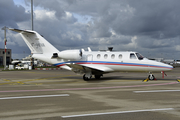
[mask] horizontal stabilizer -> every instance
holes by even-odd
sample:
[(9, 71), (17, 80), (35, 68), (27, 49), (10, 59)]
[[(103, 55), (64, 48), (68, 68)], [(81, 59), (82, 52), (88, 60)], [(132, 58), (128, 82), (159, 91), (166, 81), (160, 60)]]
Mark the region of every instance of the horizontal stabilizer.
[(8, 29), (19, 33), (27, 33), (36, 34), (34, 32), (30, 31), (23, 30), (10, 28)]

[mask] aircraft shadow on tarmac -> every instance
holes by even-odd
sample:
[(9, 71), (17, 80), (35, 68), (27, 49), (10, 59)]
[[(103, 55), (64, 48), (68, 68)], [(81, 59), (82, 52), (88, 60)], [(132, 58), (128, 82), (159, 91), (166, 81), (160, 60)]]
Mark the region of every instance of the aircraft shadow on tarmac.
[[(94, 81), (99, 82), (107, 81), (116, 80), (120, 80), (118, 81), (123, 80), (132, 81), (136, 80), (139, 81), (137, 80), (142, 81), (147, 78), (145, 76), (139, 77), (135, 77), (121, 76), (106, 76), (104, 77), (99, 78), (101, 79), (96, 79), (93, 77), (89, 80), (86, 82), (96, 82)], [(62, 77), (65, 79), (78, 80), (76, 79), (81, 80), (82, 80), (81, 76), (70, 76), (66, 77)], [(163, 78), (165, 79), (158, 77), (156, 81), (160, 81), (158, 80), (164, 81), (162, 80), (169, 81), (174, 81), (177, 79), (173, 78), (175, 79), (169, 78)]]

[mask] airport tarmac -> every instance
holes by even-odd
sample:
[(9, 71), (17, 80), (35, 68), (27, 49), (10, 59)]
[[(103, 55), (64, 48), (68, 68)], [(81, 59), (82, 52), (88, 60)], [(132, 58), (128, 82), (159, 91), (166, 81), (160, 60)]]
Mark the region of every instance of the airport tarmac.
[(149, 75), (146, 73), (129, 73), (125, 72), (105, 74), (101, 80), (97, 80), (93, 79), (89, 81), (83, 81), (82, 75), (77, 75), (70, 71), (63, 70), (39, 71), (35, 70), (27, 71), (0, 71), (0, 120), (63, 120), (111, 120), (159, 120), (180, 120), (180, 84), (175, 80), (180, 79), (180, 68), (175, 68), (172, 72), (167, 72), (167, 76), (162, 80), (162, 73), (153, 73), (157, 79), (156, 81), (141, 82)]

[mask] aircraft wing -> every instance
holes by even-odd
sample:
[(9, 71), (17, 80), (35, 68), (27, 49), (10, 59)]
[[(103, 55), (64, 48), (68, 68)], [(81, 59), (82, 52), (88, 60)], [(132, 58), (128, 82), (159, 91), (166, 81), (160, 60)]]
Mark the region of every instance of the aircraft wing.
[(111, 68), (103, 66), (101, 66), (93, 64), (83, 64), (82, 66), (92, 69), (93, 69), (104, 72), (112, 72), (113, 70)]
[(91, 70), (93, 74), (94, 73), (99, 73), (102, 72), (100, 73), (104, 72), (102, 73), (108, 72), (112, 72), (113, 70), (107, 67), (103, 66), (101, 66), (93, 64), (69, 64), (67, 63), (66, 65), (72, 68), (77, 70), (84, 71), (86, 70), (86, 68)]

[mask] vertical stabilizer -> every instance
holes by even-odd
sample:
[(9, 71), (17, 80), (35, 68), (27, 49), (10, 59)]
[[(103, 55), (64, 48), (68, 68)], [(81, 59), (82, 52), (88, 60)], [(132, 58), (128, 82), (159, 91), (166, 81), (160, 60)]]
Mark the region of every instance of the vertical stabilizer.
[(53, 53), (57, 53), (60, 52), (45, 39), (39, 34), (37, 32), (33, 31), (25, 30), (27, 31), (23, 30), (15, 29), (10, 29), (10, 30), (20, 33), (25, 42), (31, 51), (31, 53), (36, 54), (42, 54), (51, 53), (53, 56)]

